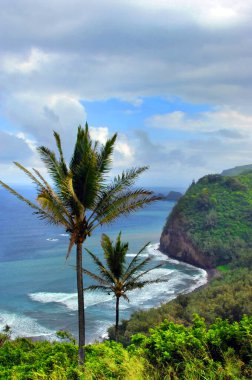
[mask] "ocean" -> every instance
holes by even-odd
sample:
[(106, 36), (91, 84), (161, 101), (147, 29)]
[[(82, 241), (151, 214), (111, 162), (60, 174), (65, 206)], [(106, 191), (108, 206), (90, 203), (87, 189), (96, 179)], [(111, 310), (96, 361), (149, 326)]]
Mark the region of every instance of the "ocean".
[[(70, 259), (66, 262), (66, 254), (69, 237), (62, 227), (49, 225), (32, 214), (32, 210), (27, 206), (3, 189), (0, 189), (0, 242), (0, 331), (7, 323), (11, 328), (12, 336), (34, 337), (51, 340), (56, 339), (55, 332), (59, 330), (67, 330), (77, 337), (77, 299), (76, 288), (75, 255), (74, 246)], [(148, 279), (162, 278), (164, 282), (147, 286), (142, 289), (128, 292), (129, 302), (122, 300), (120, 304), (120, 320), (129, 318), (134, 311), (154, 307), (173, 299), (179, 294), (189, 292), (207, 282), (207, 275), (205, 271), (169, 258), (158, 250), (160, 236), (165, 222), (175, 203), (167, 201), (159, 201), (135, 213), (119, 219), (111, 225), (97, 229), (93, 235), (86, 241), (85, 246), (103, 259), (103, 255), (100, 246), (100, 236), (104, 232), (114, 239), (122, 231), (122, 241), (129, 241), (129, 252), (126, 260), (130, 260), (147, 242), (151, 243), (142, 254), (143, 257), (152, 256), (152, 266), (162, 263), (162, 267), (151, 271), (148, 275)], [(88, 343), (103, 339), (106, 335), (108, 327), (114, 324), (115, 316), (115, 300), (111, 295), (98, 291), (85, 291), (86, 311), (86, 339)], [(30, 199), (34, 198), (34, 190), (26, 187), (16, 189)], [(84, 268), (94, 272), (94, 267), (89, 256), (84, 254)], [(168, 193), (169, 189), (154, 189), (158, 192)], [(85, 277), (85, 287), (91, 284), (91, 280)]]

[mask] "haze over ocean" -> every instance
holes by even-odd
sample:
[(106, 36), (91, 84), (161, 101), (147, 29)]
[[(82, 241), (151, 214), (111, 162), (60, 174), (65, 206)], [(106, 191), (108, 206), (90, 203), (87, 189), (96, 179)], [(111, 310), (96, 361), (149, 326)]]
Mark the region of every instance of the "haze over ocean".
[[(7, 324), (12, 327), (12, 337), (21, 336), (33, 336), (54, 339), (56, 330), (65, 329), (77, 336), (77, 303), (76, 284), (74, 263), (75, 253), (74, 248), (69, 262), (64, 261), (68, 244), (68, 234), (60, 227), (51, 226), (37, 219), (30, 209), (5, 191), (1, 189), (0, 230), (0, 287), (1, 291), (0, 304), (0, 329)], [(122, 230), (122, 240), (129, 242), (130, 251), (127, 258), (131, 260), (133, 255), (150, 240), (151, 244), (143, 254), (153, 256), (153, 266), (161, 262), (165, 264), (148, 275), (152, 278), (161, 277), (166, 281), (160, 284), (147, 286), (141, 290), (129, 292), (130, 303), (121, 300), (120, 319), (127, 319), (133, 311), (152, 307), (174, 298), (178, 293), (190, 291), (206, 282), (206, 271), (167, 258), (158, 251), (158, 243), (164, 223), (175, 202), (160, 201), (134, 214), (120, 219), (111, 225), (96, 230), (92, 237), (87, 240), (86, 246), (101, 258), (100, 237), (103, 231), (113, 238)], [(85, 292), (86, 306), (86, 332), (87, 342), (91, 342), (106, 335), (107, 328), (114, 323), (115, 315), (115, 302), (111, 295), (99, 292)], [(34, 190), (25, 187), (17, 189), (31, 199), (34, 195)], [(86, 268), (92, 271), (93, 267), (89, 257), (84, 255), (84, 264)], [(154, 190), (166, 194), (170, 189), (159, 189)], [(89, 278), (85, 278), (85, 287), (91, 283)]]

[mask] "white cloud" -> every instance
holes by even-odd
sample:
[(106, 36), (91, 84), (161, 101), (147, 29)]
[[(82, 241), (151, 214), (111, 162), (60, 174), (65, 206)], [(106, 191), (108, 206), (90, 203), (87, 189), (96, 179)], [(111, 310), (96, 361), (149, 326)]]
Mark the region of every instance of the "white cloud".
[[(130, 143), (129, 139), (125, 135), (120, 133), (117, 137), (114, 148), (114, 165), (117, 168), (123, 168), (127, 167), (132, 164), (133, 164), (134, 160), (134, 150)], [(92, 139), (98, 141), (99, 143), (104, 145), (109, 138), (111, 137), (109, 131), (109, 127), (96, 127), (90, 126), (90, 135)]]
[(228, 107), (224, 107), (211, 111), (199, 113), (193, 116), (181, 111), (176, 111), (164, 114), (155, 115), (146, 120), (147, 125), (156, 128), (164, 128), (178, 130), (182, 130), (190, 132), (195, 132), (202, 133), (213, 132), (222, 130), (235, 131), (246, 134), (252, 135), (252, 115), (243, 113)]
[(95, 140), (104, 145), (108, 139), (109, 137), (109, 131), (107, 127), (92, 127), (94, 126), (90, 127), (90, 137)]
[[(161, 178), (166, 169), (172, 175), (187, 178), (195, 173), (205, 173), (212, 168), (226, 167), (243, 162), (251, 147), (252, 57), (252, 3), (248, 0), (176, 0), (109, 0), (105, 2), (81, 0), (58, 0), (52, 1), (14, 0), (1, 4), (0, 35), (4, 36), (0, 48), (0, 112), (15, 128), (15, 140), (26, 160), (34, 160), (35, 144), (52, 146), (52, 131), (57, 130), (62, 136), (64, 149), (68, 158), (71, 153), (78, 125), (86, 122), (87, 114), (80, 101), (114, 98), (124, 99), (139, 107), (144, 96), (161, 96), (171, 99), (178, 98), (188, 102), (211, 104), (213, 111), (199, 114), (193, 117), (180, 111), (154, 116), (148, 120), (150, 126), (191, 132), (192, 142), (154, 139), (142, 135), (135, 138), (125, 132), (119, 135), (115, 151), (115, 160), (117, 167), (149, 163), (154, 169), (150, 177)], [(95, 126), (91, 129), (92, 137), (103, 143), (110, 134), (109, 127)], [(246, 149), (242, 150), (240, 142), (246, 140)], [(196, 133), (205, 134), (200, 141)]]
[(114, 160), (114, 164), (115, 168), (119, 169), (123, 169), (127, 168), (131, 166), (138, 166), (135, 161), (135, 150), (133, 144), (133, 142), (128, 139), (124, 134), (119, 134), (115, 146)]
[(6, 97), (4, 106), (7, 117), (14, 123), (20, 126), (20, 132), (25, 134), (26, 138), (33, 141), (38, 145), (48, 145), (52, 147), (53, 135), (54, 130), (61, 133), (63, 145), (67, 155), (69, 156), (76, 137), (77, 127), (81, 124), (83, 125), (86, 121), (86, 113), (84, 108), (77, 99), (76, 99), (69, 94), (56, 94), (49, 96), (42, 94), (35, 94), (27, 92)]
[(47, 64), (48, 63), (52, 60), (52, 57), (48, 54), (38, 49), (32, 48), (30, 52), (29, 53), (28, 57), (18, 57), (14, 55), (15, 54), (9, 55), (7, 54), (4, 58), (2, 62), (2, 69), (8, 73), (14, 73), (16, 72), (22, 74), (29, 74), (30, 72), (37, 71), (41, 70), (43, 65)]

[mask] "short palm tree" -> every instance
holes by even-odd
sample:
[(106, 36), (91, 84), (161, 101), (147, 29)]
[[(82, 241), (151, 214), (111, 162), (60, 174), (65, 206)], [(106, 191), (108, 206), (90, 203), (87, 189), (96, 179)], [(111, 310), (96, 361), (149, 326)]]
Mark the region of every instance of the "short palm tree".
[(105, 234), (102, 235), (101, 243), (104, 253), (106, 264), (103, 264), (96, 255), (86, 248), (86, 250), (93, 260), (96, 267), (97, 267), (99, 274), (95, 274), (83, 268), (84, 273), (94, 279), (99, 284), (90, 286), (85, 289), (94, 290), (100, 289), (109, 293), (114, 293), (116, 301), (116, 313), (115, 336), (116, 341), (118, 341), (119, 311), (119, 302), (121, 297), (129, 301), (127, 292), (132, 290), (141, 288), (149, 284), (161, 282), (163, 281), (161, 279), (151, 280), (144, 278), (146, 274), (152, 270), (161, 266), (163, 264), (160, 264), (146, 270), (142, 271), (151, 260), (149, 256), (145, 259), (141, 259), (141, 254), (149, 244), (148, 242), (134, 257), (128, 265), (126, 265), (126, 257), (129, 247), (128, 243), (121, 242), (121, 232), (120, 232), (114, 245), (110, 238)]
[(63, 153), (59, 133), (53, 132), (58, 150), (58, 159), (55, 153), (46, 147), (42, 146), (38, 148), (40, 156), (47, 169), (52, 180), (53, 186), (51, 186), (37, 169), (29, 170), (15, 161), (15, 165), (29, 177), (35, 185), (37, 190), (37, 202), (32, 202), (1, 181), (0, 184), (12, 194), (30, 206), (38, 217), (56, 225), (62, 225), (70, 235), (70, 241), (67, 253), (67, 259), (73, 246), (76, 245), (76, 260), (78, 307), (79, 347), (79, 364), (84, 363), (85, 325), (83, 278), (82, 266), (83, 268), (82, 247), (84, 242), (98, 226), (111, 222), (119, 216), (128, 214), (158, 199), (152, 192), (142, 189), (132, 189), (135, 180), (148, 168), (144, 167), (136, 168), (125, 171), (109, 183), (107, 177), (111, 164), (113, 150), (117, 135), (116, 134), (103, 145), (101, 146), (90, 138), (88, 124), (83, 128), (79, 126), (73, 154), (69, 164), (66, 164)]

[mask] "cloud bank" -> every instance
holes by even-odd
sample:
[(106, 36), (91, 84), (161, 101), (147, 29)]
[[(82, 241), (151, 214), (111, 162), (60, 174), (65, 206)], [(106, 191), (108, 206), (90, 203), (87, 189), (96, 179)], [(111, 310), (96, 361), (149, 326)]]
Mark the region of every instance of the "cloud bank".
[[(8, 169), (7, 159), (18, 159), (37, 163), (30, 141), (36, 144), (52, 145), (52, 131), (57, 129), (62, 135), (67, 156), (74, 141), (77, 126), (84, 123), (89, 116), (83, 104), (87, 101), (98, 101), (116, 98), (133, 104), (141, 109), (144, 98), (158, 96), (167, 100), (167, 112), (159, 113), (154, 109), (152, 115), (137, 127), (130, 125), (120, 130), (116, 154), (116, 162), (118, 169), (131, 165), (148, 164), (153, 168), (146, 181), (166, 185), (170, 178), (172, 183), (188, 184), (191, 178), (234, 165), (244, 163), (250, 163), (252, 120), (251, 104), (252, 92), (252, 5), (251, 1), (211, 0), (202, 1), (136, 0), (110, 0), (103, 2), (96, 0), (92, 2), (76, 0), (71, 2), (64, 0), (46, 1), (14, 0), (10, 3), (4, 0), (1, 4), (0, 34), (3, 38), (0, 47), (0, 114), (8, 123), (8, 128), (3, 121), (1, 128), (1, 143), (0, 162)], [(169, 112), (169, 102), (176, 102), (176, 98), (192, 104), (204, 104), (210, 106), (208, 111), (194, 114), (179, 108)], [(101, 142), (114, 131), (107, 125), (93, 125), (94, 136)], [(163, 184), (164, 167), (168, 173)], [(10, 132), (14, 138), (10, 142)]]

